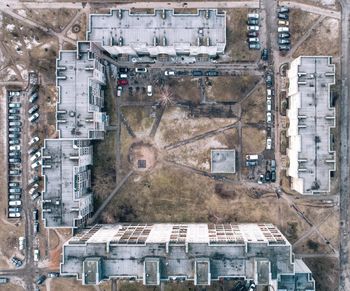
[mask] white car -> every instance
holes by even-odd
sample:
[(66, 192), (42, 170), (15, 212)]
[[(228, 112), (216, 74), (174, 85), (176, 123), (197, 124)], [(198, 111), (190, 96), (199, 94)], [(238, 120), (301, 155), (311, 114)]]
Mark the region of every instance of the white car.
[(9, 147), (10, 151), (17, 151), (21, 150), (21, 146), (19, 145), (12, 145)]
[(13, 213), (9, 213), (9, 218), (16, 218), (21, 217), (21, 213), (19, 212), (13, 212), (15, 213), (11, 212)]
[(35, 113), (28, 118), (29, 121), (32, 122), (39, 118), (39, 113), (37, 112)]
[(247, 16), (248, 20), (249, 18), (254, 19), (259, 19), (259, 14), (255, 13), (251, 13), (247, 14)]
[(165, 76), (174, 76), (175, 74), (175, 72), (173, 71), (165, 71), (164, 75), (165, 73)]
[(266, 107), (267, 105), (266, 109), (269, 113), (270, 112), (272, 108), (271, 102), (272, 104), (271, 99), (268, 99), (266, 102)]
[(266, 143), (266, 148), (267, 150), (271, 150), (272, 144), (272, 140), (269, 136), (269, 138), (267, 138)]
[(272, 116), (271, 112), (267, 112), (266, 117), (266, 119), (267, 123), (271, 123), (272, 121)]
[(289, 32), (289, 28), (287, 27), (278, 27), (278, 32)]
[(34, 169), (38, 167), (42, 164), (41, 160), (40, 160), (36, 162), (31, 164), (31, 168)]
[(38, 150), (35, 154), (30, 157), (30, 161), (33, 162), (36, 160), (41, 156), (41, 152), (39, 151)]
[(37, 183), (36, 184), (35, 183), (31, 189), (30, 189), (28, 193), (30, 194), (28, 195), (33, 195), (36, 190), (39, 186)]
[(28, 145), (30, 146), (34, 144), (40, 140), (38, 136), (33, 137), (29, 142)]
[(118, 86), (117, 91), (117, 97), (120, 97), (122, 93), (122, 87), (120, 86)]
[(38, 249), (34, 249), (34, 261), (37, 262), (39, 261), (39, 250)]
[(250, 31), (259, 31), (259, 26), (247, 26), (247, 30)]
[(21, 200), (15, 200), (13, 201), (9, 201), (9, 206), (21, 206), (22, 202), (21, 204)]
[(260, 41), (258, 37), (250, 37), (252, 38), (248, 38), (248, 42), (259, 42)]
[(278, 25), (282, 25), (289, 26), (289, 21), (285, 20), (279, 20), (278, 23)]

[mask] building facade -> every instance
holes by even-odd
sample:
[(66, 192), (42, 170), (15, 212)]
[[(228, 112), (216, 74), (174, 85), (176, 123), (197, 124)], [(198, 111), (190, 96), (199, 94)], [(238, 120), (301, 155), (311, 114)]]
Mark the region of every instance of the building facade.
[(291, 188), (299, 193), (308, 195), (329, 193), (331, 189), (331, 172), (336, 170), (336, 160), (331, 129), (335, 127), (336, 118), (335, 109), (331, 105), (331, 97), (330, 88), (335, 82), (335, 65), (331, 63), (331, 57), (325, 56), (301, 56), (293, 61), (290, 65), (288, 73), (289, 82), (288, 95), (289, 106), (287, 112), (287, 116), (289, 120), (289, 127), (287, 133), (289, 140), (289, 146), (287, 150), (287, 154), (289, 158), (289, 165), (287, 173), (291, 178)]
[[(294, 259), (291, 245), (275, 226), (267, 224), (121, 224), (114, 225), (97, 225), (80, 233), (66, 242), (63, 248), (61, 267), (61, 275), (75, 275), (84, 285), (93, 284), (98, 284), (102, 281), (117, 278), (132, 279), (141, 281), (146, 285), (159, 285), (161, 281), (184, 280), (193, 281), (195, 285), (210, 285), (212, 281), (219, 280), (223, 278), (243, 278), (258, 285), (265, 286), (272, 285), (277, 290), (306, 290), (315, 290), (314, 282), (310, 271), (302, 261)], [(298, 285), (298, 289), (291, 287)]]
[(175, 14), (173, 10), (155, 10), (153, 14), (143, 14), (137, 13), (133, 14), (126, 10), (111, 10), (110, 14), (91, 14), (89, 20), (89, 30), (87, 33), (87, 39), (94, 42), (101, 44), (103, 48), (112, 55), (116, 55), (148, 56), (155, 57), (159, 55), (167, 55), (171, 56), (182, 55), (198, 56), (199, 55), (207, 55), (213, 57), (219, 54), (223, 54), (226, 46), (226, 14), (213, 9), (207, 10), (198, 10), (196, 14)]

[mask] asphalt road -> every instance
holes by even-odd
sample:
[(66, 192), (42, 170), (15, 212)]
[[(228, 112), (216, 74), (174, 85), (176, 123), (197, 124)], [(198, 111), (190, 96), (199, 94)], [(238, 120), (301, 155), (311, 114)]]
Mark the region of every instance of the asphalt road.
[(349, 251), (350, 247), (349, 238), (349, 209), (350, 205), (349, 194), (349, 135), (349, 98), (350, 94), (349, 73), (349, 56), (350, 52), (349, 39), (350, 35), (349, 26), (350, 0), (339, 0), (342, 8), (341, 21), (342, 29), (341, 46), (342, 44), (341, 66), (342, 88), (342, 95), (340, 99), (340, 141), (340, 151), (339, 156), (341, 157), (340, 162), (340, 260), (340, 269), (339, 290), (344, 291), (350, 290), (350, 262)]

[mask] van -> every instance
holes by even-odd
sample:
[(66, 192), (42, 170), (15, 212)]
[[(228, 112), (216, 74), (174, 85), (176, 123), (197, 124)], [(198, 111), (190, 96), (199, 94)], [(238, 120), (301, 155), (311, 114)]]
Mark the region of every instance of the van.
[(22, 202), (21, 204), (21, 200), (11, 200), (13, 201), (9, 201), (9, 205), (12, 206), (21, 206)]
[(152, 89), (152, 85), (148, 85), (147, 88), (147, 96), (152, 96), (153, 94)]

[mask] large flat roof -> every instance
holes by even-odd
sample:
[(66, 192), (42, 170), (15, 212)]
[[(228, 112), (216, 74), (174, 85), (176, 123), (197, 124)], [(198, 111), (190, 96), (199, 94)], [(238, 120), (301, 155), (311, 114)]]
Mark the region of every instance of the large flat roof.
[(90, 14), (89, 29), (87, 33), (87, 39), (95, 42), (99, 42), (112, 54), (133, 54), (144, 53), (153, 55), (164, 54), (175, 55), (176, 53), (203, 54), (215, 55), (218, 53), (223, 53), (226, 45), (226, 17), (225, 13), (218, 13), (217, 10), (198, 10), (198, 14), (174, 14), (174, 10), (155, 10), (153, 14), (132, 14), (127, 10), (111, 10), (110, 14)]
[(75, 197), (74, 188), (74, 175), (77, 171), (77, 167), (84, 165), (88, 165), (92, 163), (92, 157), (84, 156), (79, 159), (79, 149), (73, 144), (79, 141), (56, 139), (45, 139), (42, 151), (43, 164), (42, 167), (42, 174), (44, 178), (43, 205), (43, 217), (46, 227), (74, 227), (75, 220), (79, 218), (79, 213), (78, 209), (84, 208), (93, 202), (90, 194), (82, 198)]
[(331, 58), (319, 56), (313, 57), (306, 57), (302, 56), (292, 62), (288, 72), (289, 82), (289, 109), (287, 113), (290, 125), (287, 134), (290, 138), (288, 153), (290, 162), (288, 173), (292, 178), (292, 188), (303, 194), (311, 194), (330, 191), (330, 171), (335, 170), (335, 153), (331, 150), (330, 133), (330, 129), (335, 126), (335, 109), (330, 107), (330, 85), (335, 84), (335, 66), (331, 63)]
[(154, 284), (157, 280), (158, 264), (144, 265), (145, 259), (155, 262), (159, 260), (159, 269), (161, 281), (173, 276), (183, 276), (193, 281), (197, 275), (197, 284), (204, 284), (212, 279), (217, 280), (221, 277), (243, 277), (254, 278), (256, 270), (255, 265), (255, 258), (260, 257), (268, 258), (271, 263), (272, 278), (277, 279), (277, 272), (283, 272), (288, 273), (293, 272), (293, 266), (291, 258), (291, 246), (277, 228), (270, 224), (128, 224), (118, 224), (116, 225), (98, 225), (73, 237), (64, 245), (63, 258), (61, 269), (62, 274), (81, 274), (83, 261), (90, 256), (103, 258), (102, 266), (103, 272), (102, 278), (107, 279), (111, 277), (134, 277), (145, 282), (144, 273), (149, 271), (150, 283)]

